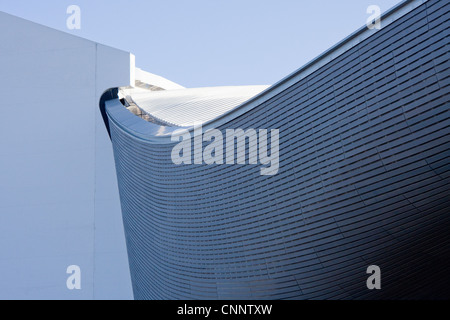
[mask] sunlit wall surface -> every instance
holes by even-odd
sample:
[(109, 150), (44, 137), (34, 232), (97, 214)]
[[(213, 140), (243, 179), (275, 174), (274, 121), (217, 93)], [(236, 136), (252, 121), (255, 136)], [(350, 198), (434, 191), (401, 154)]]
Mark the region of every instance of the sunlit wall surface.
[[(112, 87), (130, 85), (130, 54), (0, 12), (0, 141), (0, 299), (132, 299), (132, 293), (111, 144), (98, 108), (100, 98), (104, 91)], [(81, 268), (81, 290), (68, 290), (66, 269), (74, 264)]]

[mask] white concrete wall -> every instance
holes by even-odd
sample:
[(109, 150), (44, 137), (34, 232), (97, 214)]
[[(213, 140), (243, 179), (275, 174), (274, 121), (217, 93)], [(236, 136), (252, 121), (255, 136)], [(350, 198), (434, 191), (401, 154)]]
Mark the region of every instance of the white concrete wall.
[[(132, 295), (112, 149), (98, 106), (99, 99), (107, 88), (133, 84), (134, 58), (128, 53), (101, 45), (0, 12), (0, 299), (130, 299)], [(80, 265), (82, 273), (82, 290), (69, 291), (66, 286), (66, 268), (70, 265)]]

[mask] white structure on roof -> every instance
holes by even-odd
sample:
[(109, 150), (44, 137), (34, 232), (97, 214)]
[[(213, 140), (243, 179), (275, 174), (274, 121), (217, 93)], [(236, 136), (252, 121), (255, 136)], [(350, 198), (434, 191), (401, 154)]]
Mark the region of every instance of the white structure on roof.
[(130, 89), (122, 89), (122, 96), (126, 97), (128, 101), (133, 103), (152, 117), (171, 125), (183, 127), (193, 126), (196, 123), (206, 123), (232, 110), (268, 88), (268, 86), (232, 86), (228, 87), (217, 87), (182, 89), (172, 89), (161, 91), (151, 91), (138, 88)]
[(184, 89), (184, 87), (160, 76), (144, 71), (139, 68), (135, 68), (135, 83), (136, 87), (138, 87), (153, 91), (167, 90), (171, 90)]

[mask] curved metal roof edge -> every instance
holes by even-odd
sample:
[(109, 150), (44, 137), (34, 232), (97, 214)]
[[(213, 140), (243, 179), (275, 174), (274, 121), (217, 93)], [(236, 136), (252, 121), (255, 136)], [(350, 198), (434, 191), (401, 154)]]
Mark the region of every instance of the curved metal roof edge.
[(162, 126), (146, 121), (135, 115), (127, 110), (120, 101), (119, 99), (113, 99), (105, 102), (105, 110), (110, 121), (111, 121), (123, 131), (127, 134), (142, 141), (151, 142), (155, 144), (166, 144), (171, 142), (172, 133), (179, 130), (175, 135), (177, 136), (190, 130), (190, 128)]
[[(264, 102), (269, 100), (280, 93), (332, 61), (350, 49), (381, 30), (375, 29), (369, 30), (365, 24), (364, 26), (354, 32), (306, 64), (254, 97), (226, 113), (202, 125), (206, 129), (216, 127), (228, 121), (245, 113)], [(386, 12), (381, 16), (382, 26), (386, 27), (429, 0), (405, 0)]]
[[(269, 100), (346, 52), (350, 49), (381, 30), (373, 29), (369, 29), (365, 25), (335, 45), (294, 72), (279, 81), (259, 94), (238, 106), (230, 110), (222, 115), (203, 124), (203, 129), (206, 130), (216, 128), (251, 110), (264, 102)], [(162, 127), (148, 122), (130, 113), (122, 106), (123, 110), (140, 121), (132, 121), (125, 113), (109, 112), (109, 108), (113, 106), (117, 107), (117, 103), (110, 103), (106, 105), (106, 111), (116, 124), (126, 132), (133, 135), (143, 140), (158, 144), (163, 144), (172, 143), (171, 138), (171, 133), (181, 129), (182, 130), (194, 131), (194, 127), (185, 128), (179, 127)], [(386, 12), (381, 17), (382, 24), (384, 28), (400, 18), (428, 1), (429, 0), (405, 0)], [(144, 130), (144, 125), (152, 126)], [(152, 127), (156, 125), (159, 129)], [(121, 118), (117, 120), (117, 115)], [(126, 126), (122, 120), (125, 120)]]

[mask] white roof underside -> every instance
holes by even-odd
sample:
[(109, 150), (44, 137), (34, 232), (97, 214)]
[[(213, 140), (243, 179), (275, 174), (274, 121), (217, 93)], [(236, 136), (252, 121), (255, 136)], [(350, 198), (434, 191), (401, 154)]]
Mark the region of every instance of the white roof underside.
[(155, 118), (176, 126), (187, 127), (195, 124), (208, 122), (218, 117), (240, 105), (268, 88), (270, 86), (230, 86), (228, 87), (218, 87), (168, 90), (160, 91), (151, 91), (139, 88), (126, 89), (122, 89), (122, 94), (151, 116)]

